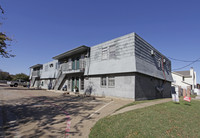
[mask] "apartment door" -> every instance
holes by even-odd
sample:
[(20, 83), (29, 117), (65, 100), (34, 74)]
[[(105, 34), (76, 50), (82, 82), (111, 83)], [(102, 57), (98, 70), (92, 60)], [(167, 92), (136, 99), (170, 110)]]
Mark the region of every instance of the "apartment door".
[(79, 92), (79, 78), (77, 76), (76, 81), (76, 85), (78, 89)]
[(76, 69), (78, 70), (80, 66), (79, 65), (79, 58), (77, 58), (76, 63)]
[(79, 78), (78, 77), (74, 77), (73, 79), (72, 77), (72, 91), (74, 91), (75, 86), (76, 86), (79, 92)]
[(75, 60), (73, 60), (72, 63), (72, 70), (75, 70)]

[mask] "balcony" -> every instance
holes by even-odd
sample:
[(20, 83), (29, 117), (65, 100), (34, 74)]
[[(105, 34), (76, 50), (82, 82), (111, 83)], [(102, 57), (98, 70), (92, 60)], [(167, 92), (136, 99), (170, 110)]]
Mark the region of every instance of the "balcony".
[(79, 59), (81, 60), (77, 60), (61, 64), (60, 70), (61, 69), (63, 73), (64, 74), (79, 73), (84, 73), (86, 64), (86, 59)]
[(33, 71), (32, 73), (32, 77), (40, 77), (40, 71), (38, 69), (37, 71)]

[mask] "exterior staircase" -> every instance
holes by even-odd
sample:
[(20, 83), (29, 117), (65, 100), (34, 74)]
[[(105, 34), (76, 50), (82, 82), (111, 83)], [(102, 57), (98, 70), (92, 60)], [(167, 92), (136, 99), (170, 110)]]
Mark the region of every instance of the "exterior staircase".
[(61, 85), (63, 82), (65, 78), (66, 74), (62, 74), (62, 71), (61, 70), (59, 71), (57, 76), (58, 76), (55, 82), (54, 89), (55, 90), (59, 90)]
[(33, 87), (34, 87), (35, 81), (36, 81), (36, 77), (32, 77), (30, 86)]

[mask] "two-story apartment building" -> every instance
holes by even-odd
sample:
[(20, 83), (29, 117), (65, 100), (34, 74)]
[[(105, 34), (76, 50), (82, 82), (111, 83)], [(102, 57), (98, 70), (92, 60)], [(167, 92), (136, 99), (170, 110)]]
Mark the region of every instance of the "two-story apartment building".
[[(135, 100), (148, 99), (162, 98), (171, 96), (171, 83), (172, 79), (171, 72), (171, 61), (162, 54), (147, 42), (135, 33), (132, 33), (97, 45), (91, 47), (83, 46), (76, 48), (61, 54), (52, 58), (58, 61), (59, 66), (56, 73), (53, 86), (54, 90), (61, 90), (63, 86), (67, 86), (67, 91), (73, 91), (75, 87), (79, 89), (77, 90), (82, 93), (91, 93), (92, 95), (105, 96), (110, 96), (128, 98)], [(45, 68), (43, 64), (43, 70)]]

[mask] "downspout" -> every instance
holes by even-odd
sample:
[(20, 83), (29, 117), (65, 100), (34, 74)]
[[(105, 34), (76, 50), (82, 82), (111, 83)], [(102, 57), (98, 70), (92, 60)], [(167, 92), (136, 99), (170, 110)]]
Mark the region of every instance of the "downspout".
[(88, 65), (87, 74), (87, 78), (89, 76), (89, 72), (90, 64), (90, 48), (88, 51), (88, 59), (89, 57), (88, 61)]
[(162, 57), (162, 69), (165, 81), (166, 83), (166, 77), (164, 69), (163, 59), (163, 55)]

